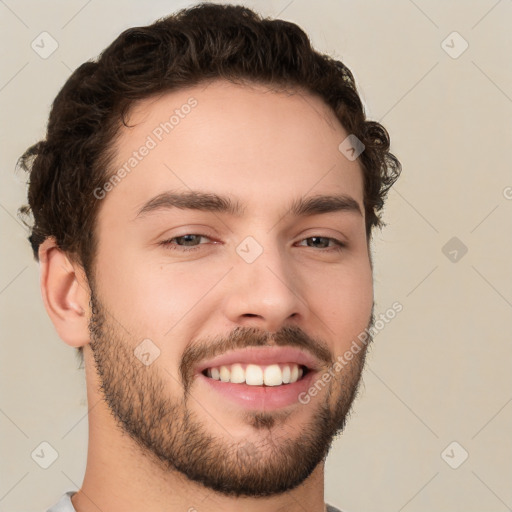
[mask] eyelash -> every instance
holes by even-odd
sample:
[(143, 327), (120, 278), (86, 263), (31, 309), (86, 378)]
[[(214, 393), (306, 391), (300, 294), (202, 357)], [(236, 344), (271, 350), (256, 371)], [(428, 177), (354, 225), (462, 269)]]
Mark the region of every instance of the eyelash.
[[(189, 233), (168, 239), (158, 243), (167, 249), (172, 250), (177, 250), (183, 252), (191, 252), (200, 249), (201, 245), (205, 245), (203, 243), (193, 247), (181, 246), (178, 245), (172, 242), (177, 239), (192, 235), (210, 239), (207, 235), (203, 235), (198, 233)], [(301, 242), (308, 239), (315, 238), (326, 239), (335, 243), (335, 247), (325, 248), (319, 249), (325, 252), (340, 252), (346, 248), (346, 244), (337, 239), (331, 237), (317, 236), (312, 236), (301, 240)]]

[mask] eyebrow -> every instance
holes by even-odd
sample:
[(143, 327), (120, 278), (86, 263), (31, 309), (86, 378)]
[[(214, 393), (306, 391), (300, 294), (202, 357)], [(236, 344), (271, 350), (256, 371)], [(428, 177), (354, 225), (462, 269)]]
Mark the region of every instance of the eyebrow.
[[(162, 210), (167, 210), (175, 208), (187, 210), (195, 210), (218, 213), (223, 213), (237, 217), (242, 217), (246, 209), (239, 201), (227, 196), (222, 196), (217, 194), (191, 190), (183, 192), (164, 192), (147, 201), (138, 211), (135, 219), (139, 219), (150, 213)], [(293, 216), (299, 217), (343, 211), (363, 215), (360, 205), (356, 200), (344, 194), (336, 195), (319, 195), (299, 198), (293, 201), (287, 212)]]

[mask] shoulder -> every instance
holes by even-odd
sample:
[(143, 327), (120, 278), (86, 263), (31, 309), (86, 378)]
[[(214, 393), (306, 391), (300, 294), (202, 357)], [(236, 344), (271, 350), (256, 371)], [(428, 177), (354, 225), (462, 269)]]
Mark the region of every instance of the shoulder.
[(47, 512), (76, 512), (71, 501), (71, 497), (75, 494), (76, 491), (67, 491), (61, 498), (57, 503), (47, 510)]
[(327, 504), (326, 505), (326, 512), (349, 512), (347, 511), (342, 511), (342, 510), (337, 508), (331, 505)]

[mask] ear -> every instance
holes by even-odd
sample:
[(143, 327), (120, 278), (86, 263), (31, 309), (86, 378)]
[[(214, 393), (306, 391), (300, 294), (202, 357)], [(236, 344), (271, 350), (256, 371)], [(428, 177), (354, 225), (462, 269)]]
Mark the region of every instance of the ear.
[(54, 237), (50, 237), (39, 246), (40, 284), (43, 301), (46, 309), (61, 339), (70, 346), (79, 347), (89, 344), (89, 331), (88, 326), (90, 291), (87, 279), (81, 266), (71, 262), (66, 254), (57, 245)]

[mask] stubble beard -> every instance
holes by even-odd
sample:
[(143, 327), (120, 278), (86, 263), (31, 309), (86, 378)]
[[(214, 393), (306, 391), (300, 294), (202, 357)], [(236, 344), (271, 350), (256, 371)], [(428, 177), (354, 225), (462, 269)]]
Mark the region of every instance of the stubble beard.
[[(299, 407), (311, 407), (310, 421), (293, 426), (293, 412), (245, 412), (243, 419), (256, 433), (251, 439), (237, 440), (228, 434), (221, 436), (209, 432), (207, 425), (213, 421), (200, 405), (201, 397), (195, 395), (193, 382), (177, 384), (163, 368), (154, 363), (146, 367), (135, 357), (133, 351), (137, 343), (126, 339), (126, 334), (116, 323), (91, 289), (90, 343), (100, 383), (100, 392), (112, 413), (119, 428), (130, 436), (145, 457), (153, 461), (164, 474), (177, 472), (189, 479), (225, 496), (244, 497), (268, 497), (289, 491), (303, 483), (326, 457), (336, 436), (343, 431), (353, 402), (356, 396), (366, 355), (367, 343), (329, 384), (323, 391), (323, 398)], [(284, 427), (285, 422), (293, 437), (274, 434), (277, 427)], [(181, 389), (181, 396), (170, 396), (169, 388)], [(373, 311), (368, 329), (374, 323)], [(229, 431), (229, 425), (224, 425), (224, 432)]]

